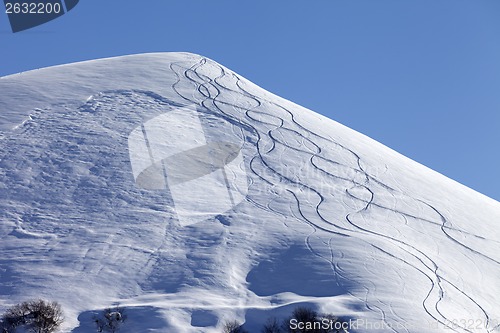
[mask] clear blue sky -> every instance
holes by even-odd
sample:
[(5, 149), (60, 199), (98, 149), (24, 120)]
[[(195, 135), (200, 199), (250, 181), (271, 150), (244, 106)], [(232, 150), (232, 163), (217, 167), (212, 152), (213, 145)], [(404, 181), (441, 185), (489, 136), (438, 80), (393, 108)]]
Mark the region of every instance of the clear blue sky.
[(500, 6), (500, 0), (347, 0), (277, 1), (193, 0), (81, 0), (79, 5), (69, 13), (51, 22), (28, 31), (15, 34), (11, 33), (6, 15), (0, 12), (0, 76), (51, 65), (126, 54), (163, 51), (189, 51), (212, 58), (268, 90), (340, 122), (381, 142), (405, 155), (493, 198), (500, 201)]

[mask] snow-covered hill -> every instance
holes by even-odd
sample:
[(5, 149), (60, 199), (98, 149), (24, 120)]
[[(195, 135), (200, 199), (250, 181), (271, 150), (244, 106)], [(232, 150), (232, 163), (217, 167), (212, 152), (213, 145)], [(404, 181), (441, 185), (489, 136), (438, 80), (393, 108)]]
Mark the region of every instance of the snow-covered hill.
[(64, 332), (93, 333), (92, 312), (115, 304), (126, 308), (129, 319), (121, 332), (219, 332), (226, 319), (244, 322), (247, 329), (256, 333), (269, 316), (284, 316), (300, 303), (325, 311), (357, 320), (357, 332), (500, 332), (500, 203), (457, 183), (344, 126), (272, 94), (209, 59), (186, 53), (162, 53), (121, 57), (53, 67), (0, 78), (0, 311), (22, 300), (39, 297), (61, 302), (66, 315)]

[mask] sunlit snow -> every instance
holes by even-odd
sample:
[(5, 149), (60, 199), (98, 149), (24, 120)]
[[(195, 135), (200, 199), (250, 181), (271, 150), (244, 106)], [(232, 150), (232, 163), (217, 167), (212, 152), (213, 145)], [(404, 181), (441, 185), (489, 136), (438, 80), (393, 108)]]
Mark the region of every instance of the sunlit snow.
[[(342, 125), (263, 90), (227, 68), (200, 56), (184, 53), (163, 53), (120, 57), (47, 68), (0, 78), (0, 311), (23, 300), (40, 297), (60, 302), (65, 312), (64, 332), (95, 332), (91, 314), (114, 304), (127, 308), (128, 319), (121, 332), (220, 332), (225, 320), (238, 320), (251, 332), (257, 332), (270, 316), (284, 317), (299, 304), (368, 323), (357, 328), (357, 332), (500, 332), (500, 203), (455, 182)], [(205, 162), (210, 156), (225, 163)]]

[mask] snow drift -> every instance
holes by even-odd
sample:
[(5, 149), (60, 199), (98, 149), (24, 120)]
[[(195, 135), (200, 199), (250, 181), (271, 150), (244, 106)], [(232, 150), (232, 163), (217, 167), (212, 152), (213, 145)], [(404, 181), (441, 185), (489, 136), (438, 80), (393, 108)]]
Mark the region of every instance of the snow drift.
[(306, 304), (324, 312), (345, 316), (357, 322), (356, 332), (500, 332), (500, 204), (405, 157), (366, 136), (261, 89), (230, 70), (206, 58), (187, 53), (163, 53), (130, 56), (65, 65), (0, 78), (0, 310), (23, 300), (40, 297), (61, 302), (66, 315), (64, 332), (93, 332), (92, 313), (115, 304), (125, 307), (129, 318), (122, 332), (219, 332), (225, 320), (238, 320), (255, 333), (269, 316), (285, 316), (297, 305)]

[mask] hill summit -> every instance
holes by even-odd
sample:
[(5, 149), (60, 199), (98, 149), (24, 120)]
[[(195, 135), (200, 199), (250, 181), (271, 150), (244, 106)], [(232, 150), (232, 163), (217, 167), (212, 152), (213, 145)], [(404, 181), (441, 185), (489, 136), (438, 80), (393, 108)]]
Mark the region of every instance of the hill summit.
[(500, 230), (500, 204), (413, 161), (375, 141), (336, 122), (263, 90), (239, 75), (207, 58), (187, 53), (156, 53), (97, 60), (53, 67), (0, 78), (0, 311), (27, 299), (38, 298), (59, 301), (65, 313), (64, 331), (76, 333), (95, 332), (93, 314), (107, 307), (125, 307), (128, 318), (120, 332), (220, 332), (226, 321), (236, 320), (251, 332), (258, 332), (269, 317), (284, 318), (297, 306), (309, 306), (320, 312), (341, 316), (354, 322), (351, 332), (496, 332), (500, 326)]

